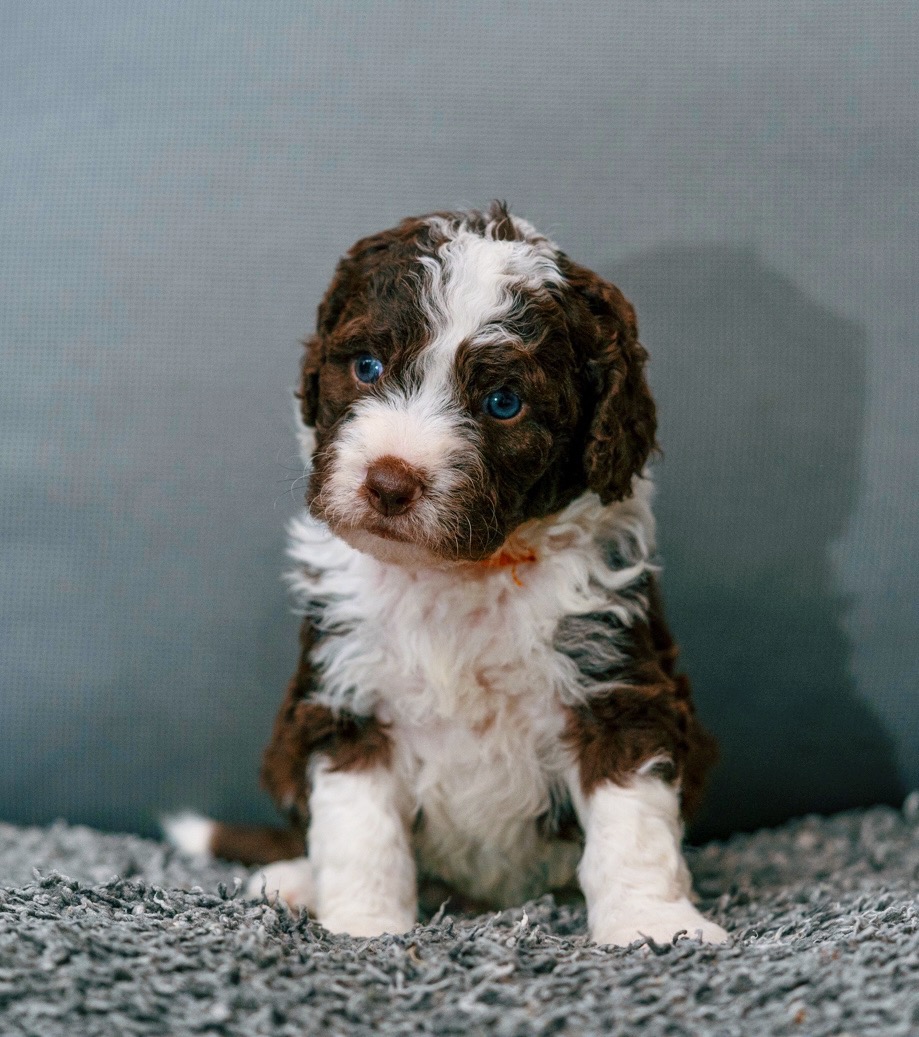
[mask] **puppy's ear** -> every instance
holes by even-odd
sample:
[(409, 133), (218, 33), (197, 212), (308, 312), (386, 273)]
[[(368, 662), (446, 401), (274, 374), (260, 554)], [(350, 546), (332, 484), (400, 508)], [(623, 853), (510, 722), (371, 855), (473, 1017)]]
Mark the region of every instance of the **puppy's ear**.
[(588, 488), (596, 492), (604, 504), (631, 497), (633, 476), (641, 472), (652, 451), (656, 449), (656, 408), (645, 377), (646, 352), (639, 342), (635, 311), (618, 288), (587, 269), (571, 262), (566, 256), (565, 273), (571, 286), (587, 304), (594, 321), (594, 350), (588, 362), (594, 393), (594, 407), (588, 430), (584, 459)]
[(301, 364), (300, 386), (296, 394), (300, 401), (300, 410), (304, 424), (309, 427), (315, 427), (319, 401), (319, 372), (325, 357), (325, 339), (338, 323), (352, 288), (354, 273), (353, 251), (340, 260), (331, 283), (317, 309), (317, 333), (303, 342), (304, 352)]
[(322, 353), (321, 342), (318, 336), (314, 336), (304, 342), (304, 353), (301, 364), (301, 375), (299, 388), (296, 395), (300, 402), (300, 414), (305, 425), (310, 428), (315, 427), (318, 409), (319, 393), (319, 371), (322, 361)]

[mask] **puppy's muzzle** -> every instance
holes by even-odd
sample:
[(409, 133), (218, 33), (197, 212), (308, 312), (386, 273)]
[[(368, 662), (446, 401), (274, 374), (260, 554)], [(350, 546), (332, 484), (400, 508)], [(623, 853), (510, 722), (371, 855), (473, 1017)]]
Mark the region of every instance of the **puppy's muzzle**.
[(369, 505), (380, 514), (386, 517), (398, 516), (408, 512), (422, 496), (424, 492), (424, 482), (419, 472), (408, 463), (398, 458), (388, 455), (374, 461), (369, 467), (364, 482), (364, 488)]

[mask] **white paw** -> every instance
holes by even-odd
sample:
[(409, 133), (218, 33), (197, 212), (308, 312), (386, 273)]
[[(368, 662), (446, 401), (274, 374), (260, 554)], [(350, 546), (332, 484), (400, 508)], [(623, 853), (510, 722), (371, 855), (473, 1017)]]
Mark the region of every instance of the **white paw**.
[(333, 912), (327, 915), (320, 915), (320, 923), (332, 933), (345, 934), (356, 937), (374, 937), (387, 933), (395, 935), (404, 933), (412, 929), (416, 920), (412, 915), (399, 913), (385, 914), (363, 913), (345, 910)]
[(315, 902), (312, 867), (308, 858), (303, 857), (293, 860), (281, 861), (265, 866), (251, 876), (246, 886), (246, 895), (253, 898), (260, 898), (263, 890), (269, 899), (279, 898), (293, 909), (305, 908), (313, 911)]
[(658, 944), (669, 944), (677, 934), (683, 932), (687, 938), (700, 939), (705, 943), (720, 944), (728, 940), (728, 933), (717, 924), (707, 920), (686, 898), (676, 901), (650, 902), (640, 906), (631, 904), (627, 909), (591, 921), (591, 938), (598, 944), (625, 946), (648, 937)]

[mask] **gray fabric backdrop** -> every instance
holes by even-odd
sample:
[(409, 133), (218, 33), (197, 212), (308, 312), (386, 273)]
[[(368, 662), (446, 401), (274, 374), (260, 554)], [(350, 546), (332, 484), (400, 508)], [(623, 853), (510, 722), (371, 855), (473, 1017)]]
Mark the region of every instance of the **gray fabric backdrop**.
[(240, 819), (271, 816), (254, 782), (260, 748), (295, 656), (295, 628), (280, 581), (284, 525), (300, 494), (290, 411), (299, 345), (336, 258), (356, 237), (411, 213), (506, 198), (579, 260), (616, 279), (637, 304), (661, 411), (660, 516), (672, 618), (706, 718), (725, 746), (702, 834), (775, 821), (790, 814), (898, 798), (919, 780), (917, 672), (919, 438), (916, 263), (919, 246), (919, 6), (915, 3), (532, 3), (34, 2), (0, 2), (0, 682), (0, 818), (41, 823), (60, 815), (108, 827), (148, 830), (159, 810), (188, 804)]

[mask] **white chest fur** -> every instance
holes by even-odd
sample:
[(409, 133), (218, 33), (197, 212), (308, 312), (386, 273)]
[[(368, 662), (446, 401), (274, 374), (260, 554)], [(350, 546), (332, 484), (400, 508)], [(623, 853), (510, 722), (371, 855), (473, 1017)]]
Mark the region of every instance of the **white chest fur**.
[[(307, 518), (293, 524), (291, 554), (300, 566), (290, 577), (294, 591), (322, 634), (312, 658), (319, 672), (319, 699), (331, 706), (389, 722), (407, 814), (421, 814), (415, 845), (421, 866), (474, 895), (498, 902), (515, 902), (569, 878), (578, 854), (544, 841), (535, 820), (549, 810), (569, 764), (563, 746), (564, 707), (585, 697), (574, 660), (553, 646), (561, 619), (609, 608), (617, 590), (626, 587), (645, 571), (652, 548), (653, 526), (648, 506), (649, 486), (643, 479), (630, 501), (604, 508), (592, 494), (577, 500), (557, 517), (525, 527), (519, 534), (537, 560), (495, 568), (410, 569), (385, 564), (356, 551)], [(626, 568), (609, 568), (608, 545), (614, 544), (628, 561)], [(622, 599), (622, 617), (629, 622), (635, 605)]]

